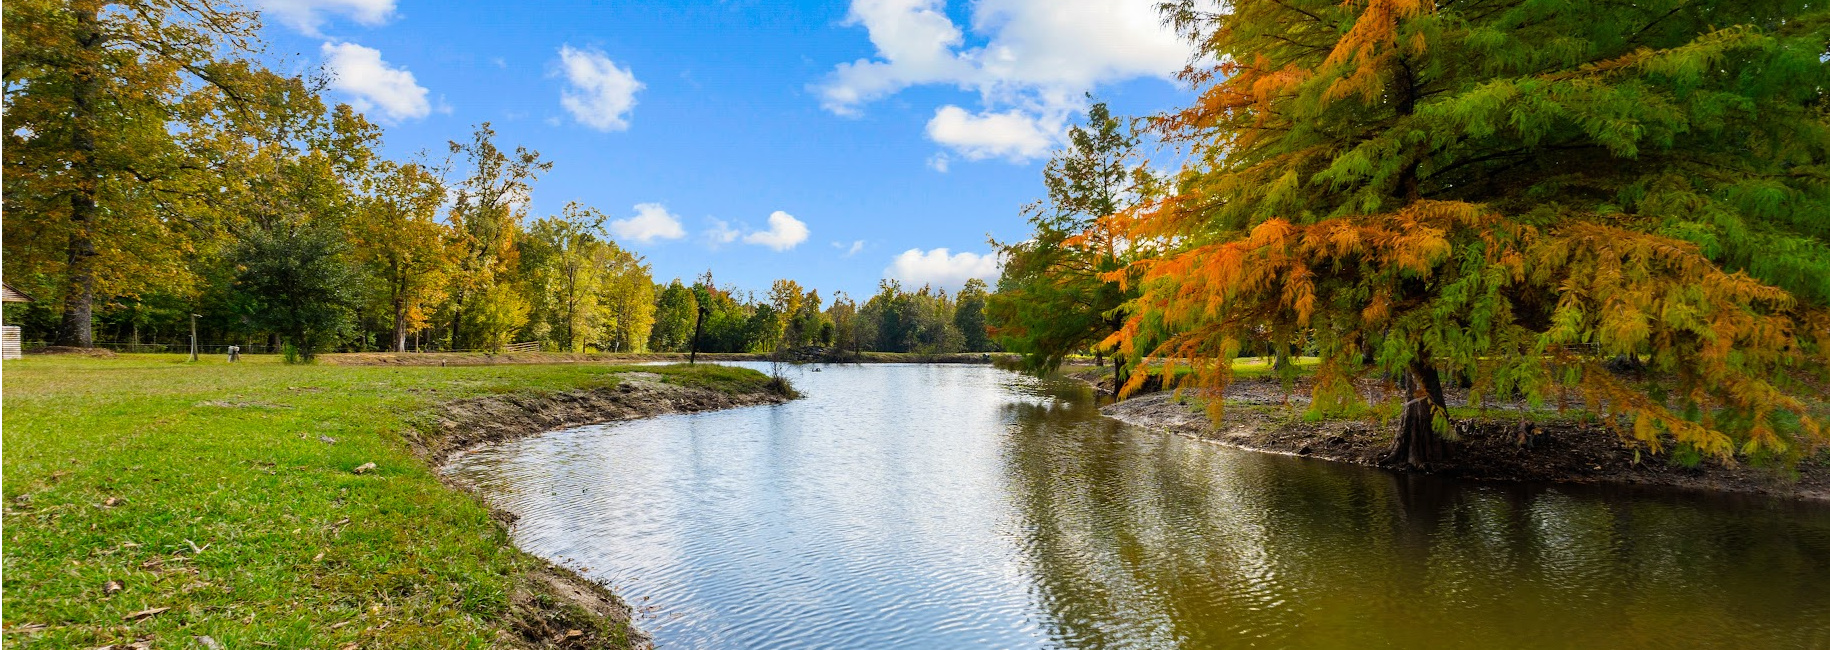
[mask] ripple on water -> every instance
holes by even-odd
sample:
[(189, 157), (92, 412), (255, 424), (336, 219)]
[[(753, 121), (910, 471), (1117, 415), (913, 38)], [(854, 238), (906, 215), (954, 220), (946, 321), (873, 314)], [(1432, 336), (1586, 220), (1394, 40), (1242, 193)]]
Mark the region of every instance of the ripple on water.
[(580, 428), (485, 448), (459, 458), (450, 469), (475, 482), (495, 504), (520, 515), (515, 541), (531, 552), (579, 568), (646, 610), (639, 620), (663, 648), (1069, 647), (1073, 648), (1378, 647), (1676, 647), (1824, 647), (1830, 644), (1830, 517), (1821, 507), (1756, 507), (1697, 496), (1611, 490), (1461, 484), (1287, 457), (1251, 454), (1125, 427), (1100, 417), (1085, 390), (980, 367), (887, 365), (788, 371), (808, 398), (787, 404)]

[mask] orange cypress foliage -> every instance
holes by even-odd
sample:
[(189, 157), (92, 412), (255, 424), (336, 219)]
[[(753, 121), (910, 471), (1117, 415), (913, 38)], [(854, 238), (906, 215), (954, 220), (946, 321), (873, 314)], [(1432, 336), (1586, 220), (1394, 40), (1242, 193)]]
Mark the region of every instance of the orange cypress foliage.
[[(1304, 344), (1321, 358), (1314, 387), (1314, 409), (1363, 409), (1354, 381), (1377, 373), (1405, 378), (1405, 413), (1392, 459), (1426, 465), (1449, 434), (1439, 371), (1471, 381), (1470, 401), (1522, 397), (1534, 403), (1584, 401), (1623, 437), (1658, 452), (1672, 443), (1714, 457), (1799, 454), (1824, 443), (1822, 401), (1809, 399), (1811, 375), (1830, 375), (1830, 209), (1830, 126), (1816, 89), (1830, 86), (1830, 69), (1817, 56), (1830, 34), (1830, 12), (1806, 2), (1719, 2), (1702, 9), (1677, 0), (1551, 5), (1516, 0), (1446, 3), (1399, 0), (1234, 0), (1218, 7), (1184, 0), (1169, 2), (1165, 14), (1209, 56), (1183, 75), (1199, 92), (1188, 108), (1152, 119), (1155, 130), (1193, 153), (1172, 194), (1119, 220), (1128, 239), (1164, 242), (1170, 251), (1127, 268), (1138, 289), (1126, 323), (1104, 343), (1156, 364), (1191, 366), (1191, 387), (1219, 391), (1230, 379), (1231, 357), (1269, 334)], [(1602, 360), (1624, 355), (1648, 358), (1652, 372), (1642, 379), (1612, 374)]]
[[(1797, 345), (1796, 331), (1826, 320), (1822, 311), (1800, 311), (1789, 294), (1739, 273), (1724, 272), (1689, 244), (1590, 221), (1572, 221), (1548, 230), (1522, 225), (1468, 202), (1419, 201), (1397, 212), (1299, 225), (1273, 218), (1235, 240), (1195, 246), (1165, 258), (1143, 262), (1141, 311), (1106, 343), (1169, 366), (1188, 364), (1193, 386), (1217, 394), (1231, 379), (1231, 359), (1256, 325), (1285, 322), (1303, 329), (1316, 325), (1318, 283), (1358, 297), (1359, 310), (1331, 314), (1318, 339), (1324, 351), (1315, 384), (1315, 404), (1340, 406), (1358, 397), (1352, 385), (1370, 370), (1359, 362), (1360, 350), (1341, 344), (1340, 332), (1387, 331), (1476, 376), (1476, 392), (1493, 391), (1498, 377), (1513, 377), (1505, 391), (1544, 395), (1562, 387), (1554, 378), (1575, 370), (1572, 386), (1605, 421), (1656, 452), (1669, 438), (1726, 461), (1735, 453), (1784, 452), (1791, 446), (1774, 431), (1773, 414), (1790, 413), (1808, 444), (1820, 443), (1824, 431), (1806, 403), (1779, 388), (1777, 374), (1811, 365), (1806, 346)], [(1509, 318), (1495, 318), (1484, 325), (1460, 320), (1460, 299), (1407, 295), (1405, 283), (1468, 280), (1451, 276), (1470, 268), (1494, 294), (1555, 296), (1547, 328), (1535, 329)], [(1602, 367), (1604, 357), (1652, 349), (1680, 372), (1673, 394), (1705, 416), (1693, 420)], [(1475, 354), (1463, 354), (1438, 336), (1445, 325), (1490, 341)], [(1726, 410), (1748, 414), (1740, 450), (1709, 414)], [(1172, 333), (1147, 351), (1136, 348), (1148, 324)], [(1601, 354), (1577, 354), (1571, 344), (1598, 343)], [(1131, 392), (1143, 386), (1141, 375), (1124, 388)]]

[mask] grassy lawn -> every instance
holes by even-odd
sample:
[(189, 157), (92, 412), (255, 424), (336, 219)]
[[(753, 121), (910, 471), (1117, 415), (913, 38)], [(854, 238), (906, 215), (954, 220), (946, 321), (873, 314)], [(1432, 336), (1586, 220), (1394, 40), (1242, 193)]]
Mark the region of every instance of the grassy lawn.
[[(152, 638), (155, 647), (200, 647), (192, 637), (207, 635), (229, 648), (490, 647), (502, 637), (517, 576), (536, 562), (511, 548), (505, 534), (477, 499), (444, 486), (400, 436), (406, 424), (437, 402), (490, 393), (558, 391), (615, 384), (617, 372), (636, 368), (586, 364), (425, 367), (284, 366), (274, 357), (250, 357), (233, 366), (216, 357), (192, 365), (179, 355), (127, 355), (120, 358), (34, 357), (6, 362), (3, 369), (4, 617), (7, 647), (90, 647)], [(674, 382), (742, 391), (767, 381), (759, 372), (714, 366), (638, 368)], [(352, 471), (368, 462), (377, 469), (359, 474)]]

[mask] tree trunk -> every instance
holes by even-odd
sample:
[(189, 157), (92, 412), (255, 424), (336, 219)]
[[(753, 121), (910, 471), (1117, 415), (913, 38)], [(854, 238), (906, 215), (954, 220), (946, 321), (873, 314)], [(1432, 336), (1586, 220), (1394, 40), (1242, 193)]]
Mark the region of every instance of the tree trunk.
[[(99, 83), (92, 65), (99, 56), (87, 56), (73, 73), (72, 87), (71, 172), (75, 179), (75, 188), (70, 198), (71, 227), (67, 248), (67, 265), (64, 285), (62, 319), (56, 335), (56, 344), (87, 348), (93, 346), (94, 259), (96, 250), (90, 231), (98, 214), (99, 172), (93, 123)], [(76, 11), (77, 39), (85, 50), (99, 50), (105, 43), (98, 24), (97, 10), (91, 5)]]
[(1447, 442), (1432, 426), (1436, 415), (1440, 411), (1446, 419), (1446, 405), (1437, 371), (1426, 357), (1412, 363), (1404, 381), (1407, 397), (1399, 425), (1399, 431), (1382, 463), (1406, 468), (1423, 469), (1445, 458), (1447, 454)]
[(397, 354), (406, 352), (405, 306), (403, 300), (396, 300), (394, 308), (394, 350)]
[(1120, 401), (1124, 387), (1128, 380), (1125, 373), (1125, 363), (1123, 358), (1116, 356), (1113, 359), (1114, 376), (1113, 397), (1115, 401)]
[(702, 306), (696, 313), (697, 314), (689, 359), (689, 365), (696, 365), (696, 357), (699, 347), (705, 310)]
[(460, 295), (456, 297), (453, 303), (453, 308), (452, 323), (450, 333), (450, 350), (458, 350), (460, 346), (460, 327), (463, 316), (463, 298), (460, 291)]

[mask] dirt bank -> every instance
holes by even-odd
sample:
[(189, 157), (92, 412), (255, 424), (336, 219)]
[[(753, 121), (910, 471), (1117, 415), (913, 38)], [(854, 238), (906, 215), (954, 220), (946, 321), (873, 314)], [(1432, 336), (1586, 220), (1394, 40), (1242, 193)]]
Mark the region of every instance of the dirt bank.
[[(640, 372), (618, 374), (616, 384), (602, 388), (544, 394), (511, 393), (446, 402), (425, 415), (408, 436), (416, 452), (435, 467), (442, 467), (453, 455), (480, 444), (511, 440), (565, 428), (678, 413), (688, 413), (785, 402), (791, 397), (768, 389), (730, 392), (664, 383), (659, 375)], [(532, 557), (512, 596), (511, 626), (520, 638), (503, 641), (521, 647), (598, 649), (651, 648), (649, 639), (633, 626), (630, 606), (603, 586), (559, 565)], [(504, 525), (513, 526), (516, 516), (499, 510), (493, 513)], [(446, 484), (472, 492), (472, 486), (445, 475)]]
[[(1708, 461), (1689, 468), (1635, 449), (1601, 426), (1578, 418), (1534, 413), (1529, 428), (1521, 432), (1520, 416), (1503, 414), (1488, 418), (1465, 418), (1456, 424), (1458, 439), (1448, 460), (1429, 469), (1430, 473), (1481, 480), (1636, 484), (1830, 501), (1830, 459), (1821, 454), (1789, 470), (1742, 465), (1727, 467)], [(1216, 428), (1193, 398), (1178, 400), (1168, 391), (1142, 395), (1102, 408), (1103, 413), (1125, 422), (1249, 450), (1298, 455), (1376, 467), (1391, 440), (1394, 427), (1376, 422), (1352, 420), (1305, 421), (1301, 415), (1304, 407), (1296, 400), (1285, 406), (1282, 387), (1277, 381), (1238, 381), (1226, 391), (1227, 406), (1221, 424)]]
[[(434, 353), (340, 353), (319, 355), (318, 360), (322, 364), (354, 366), (382, 365), (425, 366), (459, 366), (513, 364), (597, 363), (624, 364), (658, 362), (676, 363), (687, 361), (689, 355), (682, 353), (557, 353), (537, 352), (492, 354), (477, 352), (438, 352)], [(702, 361), (779, 361), (787, 363), (909, 363), (990, 364), (997, 355), (985, 353), (958, 353), (936, 354), (866, 352), (856, 353), (826, 348), (791, 350), (776, 354), (726, 353), (700, 353), (697, 358)]]

